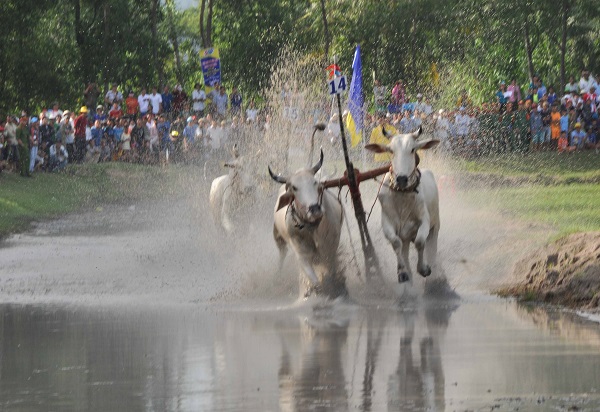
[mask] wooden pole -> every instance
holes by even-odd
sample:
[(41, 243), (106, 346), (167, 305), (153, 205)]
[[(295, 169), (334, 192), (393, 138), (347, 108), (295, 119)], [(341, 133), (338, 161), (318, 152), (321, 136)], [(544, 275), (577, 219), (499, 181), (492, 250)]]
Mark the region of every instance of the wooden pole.
[(347, 171), (345, 177), (351, 196), (360, 234), (362, 247), (365, 258), (366, 279), (371, 279), (374, 275), (382, 273), (380, 267), (369, 233), (366, 220), (366, 216), (363, 205), (354, 167), (350, 160), (345, 135), (342, 113), (340, 95), (336, 94), (340, 123), (340, 128), (342, 144)]

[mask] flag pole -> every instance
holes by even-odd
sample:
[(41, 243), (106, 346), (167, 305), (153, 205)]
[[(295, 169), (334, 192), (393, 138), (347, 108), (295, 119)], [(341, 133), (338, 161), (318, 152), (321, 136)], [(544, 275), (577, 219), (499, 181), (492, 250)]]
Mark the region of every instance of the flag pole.
[[(348, 147), (346, 141), (342, 111), (340, 93), (336, 94), (340, 125), (340, 131), (345, 163), (346, 164), (348, 185), (352, 200), (356, 219), (358, 224), (363, 252), (365, 259), (365, 263), (366, 279), (371, 279), (374, 275), (381, 274), (380, 265), (367, 227), (366, 216), (363, 205), (354, 167), (349, 157)], [(334, 55), (334, 64), (336, 64), (336, 58)]]

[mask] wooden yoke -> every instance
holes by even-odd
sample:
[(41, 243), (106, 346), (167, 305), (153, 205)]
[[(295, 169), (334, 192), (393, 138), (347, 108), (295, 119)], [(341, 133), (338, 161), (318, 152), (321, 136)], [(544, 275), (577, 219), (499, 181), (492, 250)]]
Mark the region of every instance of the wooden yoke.
[[(362, 173), (358, 169), (354, 169), (356, 180), (358, 185), (363, 181), (376, 178), (389, 172), (391, 166), (389, 165), (381, 167)], [(342, 187), (348, 185), (348, 181), (347, 172), (344, 172), (344, 176), (340, 178), (327, 180), (322, 185), (326, 188)]]

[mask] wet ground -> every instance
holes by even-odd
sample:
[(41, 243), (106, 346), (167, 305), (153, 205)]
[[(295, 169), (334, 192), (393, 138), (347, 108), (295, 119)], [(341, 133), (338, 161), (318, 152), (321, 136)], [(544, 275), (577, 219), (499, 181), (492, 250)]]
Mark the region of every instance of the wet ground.
[[(505, 281), (517, 256), (549, 235), (547, 228), (523, 225), (462, 205), (457, 194), (443, 194), (439, 273), (443, 273), (462, 298), (451, 301), (423, 297), (424, 279), (417, 279), (411, 291), (394, 283), (392, 251), (382, 238), (377, 216), (369, 223), (385, 273), (378, 289), (365, 284), (352, 249), (360, 245), (352, 229), (343, 236), (342, 260), (351, 298), (346, 302), (298, 301), (295, 262), (290, 256), (283, 273), (276, 273), (277, 257), (268, 222), (273, 199), (268, 199), (245, 220), (243, 233), (233, 238), (221, 235), (210, 222), (204, 191), (191, 189), (192, 195), (151, 204), (115, 205), (35, 225), (30, 232), (5, 239), (0, 246), (0, 406), (1, 411), (326, 411), (600, 410), (600, 326), (569, 313), (505, 301), (489, 296), (489, 290)], [(365, 204), (373, 198), (364, 193)]]

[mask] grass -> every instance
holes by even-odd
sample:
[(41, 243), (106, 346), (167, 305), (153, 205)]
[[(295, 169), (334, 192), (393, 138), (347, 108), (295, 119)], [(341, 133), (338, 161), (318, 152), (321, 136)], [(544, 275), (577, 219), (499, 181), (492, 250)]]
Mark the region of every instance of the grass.
[(500, 211), (527, 221), (534, 221), (550, 225), (556, 228), (563, 235), (576, 232), (595, 231), (600, 231), (600, 186), (593, 184), (574, 184), (570, 185), (548, 186), (538, 186), (534, 185), (525, 187), (500, 188), (489, 191), (475, 190), (466, 195), (478, 204), (491, 207)]
[(89, 207), (148, 196), (152, 194), (161, 178), (169, 178), (168, 173), (157, 167), (136, 165), (123, 163), (106, 163), (71, 166), (63, 173), (37, 173), (31, 178), (24, 178), (15, 173), (1, 173), (0, 178), (0, 237), (26, 229), (32, 221), (52, 218)]
[(600, 156), (593, 151), (583, 151), (570, 154), (559, 154), (555, 152), (546, 152), (530, 153), (526, 155), (516, 154), (507, 154), (473, 160), (457, 160), (456, 164), (458, 168), (470, 173), (494, 174), (512, 177), (519, 176), (527, 176), (533, 179), (540, 175), (552, 177), (556, 181), (567, 183), (579, 181), (600, 181)]
[[(559, 231), (559, 237), (575, 232), (600, 231), (600, 166), (600, 156), (591, 150), (569, 155), (560, 155), (546, 152), (524, 155), (513, 155), (465, 161), (457, 161), (458, 168), (467, 174), (498, 176), (509, 178), (518, 176), (526, 179), (514, 180), (522, 183), (501, 185), (491, 189), (481, 185), (474, 189), (467, 191), (466, 196), (479, 205), (486, 206), (525, 220), (538, 222), (550, 225)], [(549, 180), (556, 184), (549, 185)]]

